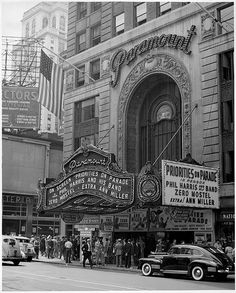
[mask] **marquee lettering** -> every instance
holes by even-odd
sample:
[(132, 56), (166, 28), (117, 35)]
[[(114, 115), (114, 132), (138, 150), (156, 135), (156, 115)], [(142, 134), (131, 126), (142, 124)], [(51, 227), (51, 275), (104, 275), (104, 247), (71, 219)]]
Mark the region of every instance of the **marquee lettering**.
[(141, 55), (153, 49), (157, 48), (161, 48), (166, 46), (171, 48), (178, 49), (182, 51), (187, 55), (191, 54), (189, 47), (192, 38), (196, 33), (196, 26), (192, 25), (190, 29), (191, 30), (187, 30), (188, 34), (187, 37), (181, 36), (174, 34), (169, 34), (167, 35), (163, 34), (160, 36), (155, 36), (143, 41), (139, 44), (130, 49), (128, 52), (124, 49), (121, 48), (114, 53), (111, 59), (111, 71), (115, 73), (114, 79), (111, 82), (112, 87), (115, 87), (117, 85), (122, 65), (129, 65), (133, 61), (137, 59), (138, 55)]

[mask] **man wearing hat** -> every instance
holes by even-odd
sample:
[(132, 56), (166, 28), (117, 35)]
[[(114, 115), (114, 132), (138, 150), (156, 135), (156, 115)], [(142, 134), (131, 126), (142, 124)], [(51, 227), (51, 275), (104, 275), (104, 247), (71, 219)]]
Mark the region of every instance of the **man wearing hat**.
[(82, 247), (83, 255), (83, 267), (85, 267), (86, 260), (87, 260), (88, 258), (89, 262), (91, 268), (91, 270), (93, 266), (91, 257), (92, 255), (91, 248), (91, 244), (90, 239), (86, 239), (83, 243)]

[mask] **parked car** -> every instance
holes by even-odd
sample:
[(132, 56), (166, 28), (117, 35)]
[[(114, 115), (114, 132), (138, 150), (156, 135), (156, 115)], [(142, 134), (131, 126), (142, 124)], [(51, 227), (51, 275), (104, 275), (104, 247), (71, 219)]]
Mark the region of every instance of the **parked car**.
[(190, 276), (197, 281), (203, 280), (207, 276), (213, 275), (218, 279), (224, 280), (229, 274), (234, 274), (234, 264), (230, 258), (226, 254), (219, 250), (214, 247), (209, 246), (189, 245), (186, 244), (182, 245), (176, 245), (171, 247), (167, 253), (161, 254), (150, 254), (147, 258), (143, 258), (139, 259), (139, 263), (138, 268), (141, 269), (143, 276), (150, 276), (155, 272), (163, 274), (171, 274), (175, 275), (179, 274), (183, 275)]
[(30, 242), (30, 238), (22, 236), (15, 236), (16, 239), (20, 246), (22, 256), (23, 260), (25, 260), (29, 262), (32, 261), (32, 260), (36, 255), (33, 244)]
[(15, 264), (13, 265), (19, 265), (20, 261), (22, 261), (22, 257), (20, 248), (19, 244), (16, 239), (12, 236), (7, 235), (3, 235), (2, 238), (2, 261), (11, 261)]

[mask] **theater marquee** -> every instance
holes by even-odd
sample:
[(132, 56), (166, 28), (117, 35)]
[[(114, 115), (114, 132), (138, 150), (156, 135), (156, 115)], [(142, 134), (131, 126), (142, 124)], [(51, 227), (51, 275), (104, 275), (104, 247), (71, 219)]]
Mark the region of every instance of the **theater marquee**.
[(134, 175), (121, 170), (116, 163), (114, 155), (103, 151), (91, 145), (87, 147), (80, 147), (64, 164), (64, 175), (43, 188), (40, 192), (38, 207), (39, 211), (63, 212), (93, 214), (99, 213), (100, 214), (115, 213), (129, 208), (134, 203)]
[(188, 207), (218, 209), (219, 207), (219, 170), (215, 168), (210, 168), (202, 166), (164, 160), (162, 162), (162, 201), (163, 205), (177, 206)]

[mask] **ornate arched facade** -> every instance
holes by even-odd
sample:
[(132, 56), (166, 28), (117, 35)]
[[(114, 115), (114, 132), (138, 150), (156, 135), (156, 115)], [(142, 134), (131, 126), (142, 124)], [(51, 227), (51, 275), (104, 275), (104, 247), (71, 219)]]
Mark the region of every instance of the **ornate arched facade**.
[[(182, 122), (188, 116), (191, 110), (191, 84), (189, 75), (184, 65), (178, 60), (175, 57), (168, 54), (161, 53), (150, 55), (150, 54), (135, 66), (133, 68), (127, 77), (122, 87), (119, 99), (118, 112), (118, 124), (117, 154), (118, 164), (124, 169), (126, 169), (126, 159), (127, 129), (127, 114), (130, 102), (133, 96), (135, 89), (147, 78), (155, 74), (163, 74), (169, 76), (177, 85), (179, 89), (182, 103), (181, 107), (182, 111)], [(183, 157), (186, 153), (191, 152), (191, 121), (190, 119), (185, 122), (182, 132)], [(135, 97), (137, 106), (144, 95), (139, 94)]]

